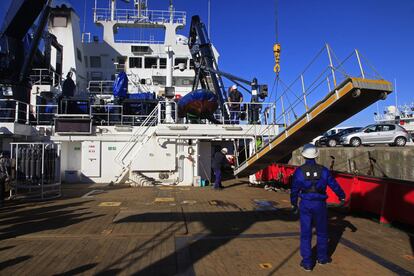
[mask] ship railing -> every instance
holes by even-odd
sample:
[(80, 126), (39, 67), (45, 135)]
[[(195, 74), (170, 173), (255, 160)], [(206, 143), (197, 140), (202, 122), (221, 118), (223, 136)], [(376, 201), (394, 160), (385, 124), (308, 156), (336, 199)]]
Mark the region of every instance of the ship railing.
[(399, 115), (395, 114), (390, 114), (376, 115), (374, 116), (374, 120), (377, 122), (397, 121), (402, 120), (414, 120), (414, 114), (412, 113), (400, 113)]
[(276, 117), (275, 103), (263, 102), (226, 102), (224, 105), (226, 109), (230, 111), (230, 118), (224, 121), (223, 118), (220, 118), (223, 124), (238, 124), (249, 125), (247, 124), (256, 125), (265, 125), (274, 124)]
[(123, 120), (125, 116), (123, 114), (123, 106), (121, 105), (91, 105), (90, 108), (90, 114), (94, 124), (99, 125), (114, 125), (118, 124), (122, 125), (124, 120)]
[(138, 44), (153, 44), (155, 45), (164, 44), (164, 41), (162, 40), (145, 40), (123, 39), (116, 39), (115, 42), (118, 43)]
[(17, 100), (11, 99), (0, 99), (0, 121), (3, 122), (16, 123), (25, 124), (29, 124), (30, 106), (29, 104)]
[(31, 70), (31, 74), (29, 76), (31, 80), (33, 85), (50, 85), (54, 87), (61, 85), (62, 80), (62, 76), (54, 71), (55, 70), (40, 68), (36, 68)]
[(102, 80), (104, 81), (89, 81), (87, 90), (88, 88), (89, 93), (94, 94), (112, 94), (113, 92), (113, 87), (114, 81), (106, 80)]
[(113, 11), (109, 8), (94, 8), (94, 18), (95, 22), (104, 21), (116, 21), (119, 23), (131, 24), (138, 23), (152, 24), (163, 23), (171, 23), (185, 25), (186, 23), (186, 12), (180, 11), (151, 10), (145, 10), (139, 11), (136, 9), (116, 9)]
[(158, 104), (158, 110), (157, 119), (158, 117), (157, 123), (160, 124), (167, 124), (178, 123), (178, 107), (176, 102), (172, 101), (160, 101)]
[(34, 115), (34, 116), (30, 118), (30, 123), (40, 125), (50, 125), (54, 123), (54, 119), (56, 114), (58, 114), (58, 105), (56, 104), (48, 104), (44, 105), (41, 105), (31, 106), (31, 110)]

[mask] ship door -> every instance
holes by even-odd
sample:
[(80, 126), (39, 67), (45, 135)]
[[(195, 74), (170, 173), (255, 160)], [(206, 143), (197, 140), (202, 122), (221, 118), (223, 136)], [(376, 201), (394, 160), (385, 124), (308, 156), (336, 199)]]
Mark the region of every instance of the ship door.
[(99, 141), (86, 141), (82, 142), (82, 154), (81, 167), (81, 171), (84, 177), (100, 177), (101, 175), (101, 142)]

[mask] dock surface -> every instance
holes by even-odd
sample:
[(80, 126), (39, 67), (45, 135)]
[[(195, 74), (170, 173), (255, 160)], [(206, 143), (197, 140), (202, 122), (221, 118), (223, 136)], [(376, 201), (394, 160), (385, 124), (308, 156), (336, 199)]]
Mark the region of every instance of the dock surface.
[[(124, 186), (106, 186), (79, 184), (63, 186), (63, 197), (57, 200), (40, 202), (8, 202), (0, 210), (0, 275), (166, 275), (310, 275), (299, 267), (300, 258), (299, 247), (299, 218), (291, 214), (288, 193), (268, 192), (261, 188), (248, 186), (246, 181), (238, 179), (226, 182), (224, 191), (215, 191), (210, 188), (175, 187), (132, 188)], [(381, 225), (369, 218), (346, 215), (340, 210), (332, 209), (329, 215), (330, 240), (328, 248), (333, 260), (330, 265), (314, 267), (316, 275), (414, 275), (414, 236), (401, 230)]]

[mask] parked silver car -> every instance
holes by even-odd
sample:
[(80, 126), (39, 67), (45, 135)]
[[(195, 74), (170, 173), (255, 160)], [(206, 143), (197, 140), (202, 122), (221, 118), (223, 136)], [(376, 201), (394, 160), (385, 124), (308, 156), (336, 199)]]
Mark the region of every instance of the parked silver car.
[(348, 145), (352, 146), (357, 147), (363, 144), (367, 145), (372, 144), (388, 144), (391, 146), (405, 146), (406, 142), (410, 140), (410, 136), (408, 132), (402, 127), (398, 125), (394, 124), (374, 124), (361, 129), (362, 130), (349, 134), (345, 135), (340, 138), (340, 143), (345, 146)]

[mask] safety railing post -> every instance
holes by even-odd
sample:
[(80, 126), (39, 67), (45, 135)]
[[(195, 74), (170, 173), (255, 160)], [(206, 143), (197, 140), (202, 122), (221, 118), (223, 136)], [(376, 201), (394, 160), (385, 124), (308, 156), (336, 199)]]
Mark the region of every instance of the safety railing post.
[(308, 108), (306, 96), (306, 90), (304, 81), (304, 77), (302, 73), (300, 77), (301, 77), (301, 80), (302, 88), (304, 103), (306, 112), (307, 110), (308, 112)]
[(161, 117), (162, 113), (161, 108), (162, 110), (161, 103), (160, 101), (158, 104), (158, 110), (157, 114), (158, 118), (157, 120), (158, 124), (161, 124)]
[(17, 123), (18, 121), (18, 119), (19, 115), (18, 117), (19, 113), (19, 103), (20, 102), (16, 101), (15, 112), (15, 121), (13, 122)]
[(329, 92), (333, 91), (331, 90), (331, 86), (330, 82), (329, 77), (325, 78), (327, 79), (328, 91)]
[(38, 126), (39, 124), (39, 106), (36, 106), (36, 122)]
[(42, 146), (42, 152), (41, 169), (41, 198), (43, 201), (44, 197), (44, 170), (45, 172), (44, 168), (45, 164), (44, 163), (45, 150), (45, 146), (44, 144), (40, 145)]
[(357, 49), (355, 49), (355, 52), (358, 62), (361, 73), (363, 79), (365, 79), (365, 75), (362, 65), (360, 58), (359, 53)]
[(335, 88), (337, 86), (335, 72), (333, 64), (331, 55), (330, 48), (328, 44), (326, 44), (327, 53), (328, 53), (329, 62), (329, 66), (331, 70), (333, 80)]
[(29, 120), (30, 110), (30, 106), (28, 103), (26, 106), (26, 124), (29, 124)]
[(244, 146), (245, 156), (246, 160), (251, 157), (248, 155), (248, 154), (246, 142), (247, 139), (245, 137), (244, 142)]
[(109, 127), (110, 123), (110, 109), (108, 105), (107, 107), (107, 124)]

